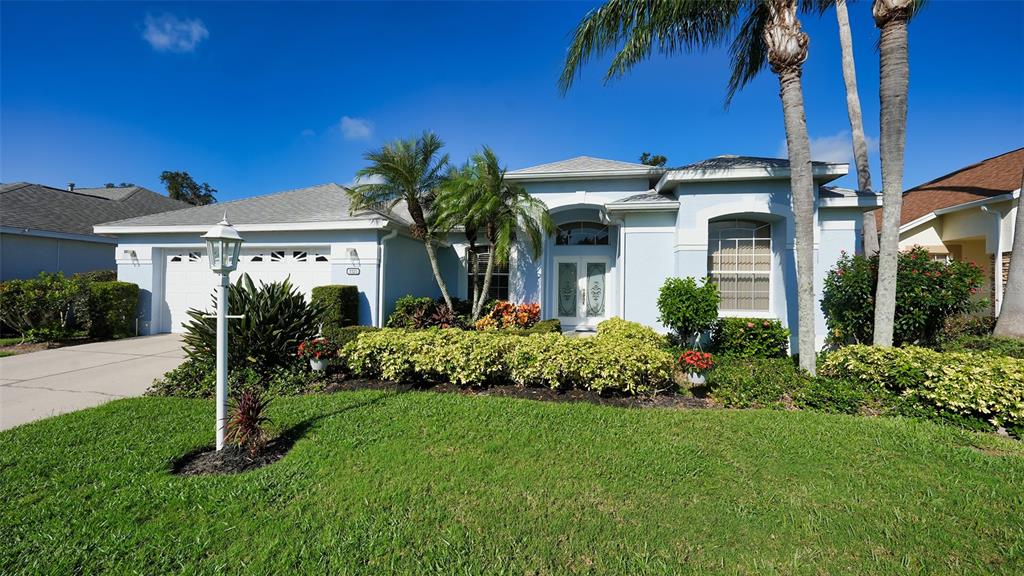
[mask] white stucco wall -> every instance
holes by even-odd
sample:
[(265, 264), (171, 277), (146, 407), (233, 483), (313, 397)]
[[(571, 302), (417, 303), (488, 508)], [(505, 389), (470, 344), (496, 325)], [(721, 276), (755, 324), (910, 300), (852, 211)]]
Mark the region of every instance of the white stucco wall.
[[(248, 232), (242, 234), (245, 240), (244, 248), (305, 247), (325, 248), (329, 253), (330, 283), (358, 286), (360, 293), (360, 324), (372, 324), (376, 319), (374, 312), (376, 308), (378, 275), (377, 230), (345, 230), (331, 231)], [(140, 331), (145, 334), (156, 333), (162, 329), (161, 321), (167, 312), (164, 302), (165, 270), (165, 251), (189, 248), (205, 251), (205, 244), (198, 234), (127, 234), (119, 236), (116, 254), (116, 262), (119, 280), (135, 283), (140, 287)], [(230, 278), (233, 282), (240, 273), (235, 271)]]

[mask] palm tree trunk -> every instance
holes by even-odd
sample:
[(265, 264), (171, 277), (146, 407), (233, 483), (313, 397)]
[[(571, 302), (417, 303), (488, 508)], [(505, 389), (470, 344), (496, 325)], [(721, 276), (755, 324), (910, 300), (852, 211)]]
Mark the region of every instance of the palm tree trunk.
[(440, 289), (443, 299), (450, 310), (454, 310), (450, 296), (445, 282), (442, 277), (439, 267), (436, 251), (430, 238), (424, 238), (423, 241), (432, 270), (436, 281)]
[(800, 367), (813, 375), (816, 371), (816, 353), (813, 279), (814, 275), (813, 243), (814, 189), (809, 141), (799, 72), (787, 72), (779, 75), (786, 133), (788, 154), (791, 170), (792, 203), (795, 217), (795, 228), (797, 259), (798, 328), (799, 359)]
[[(842, 58), (842, 69), (846, 92), (847, 107), (851, 130), (855, 165), (857, 172), (859, 190), (870, 192), (872, 187), (867, 144), (863, 126), (863, 121), (857, 84), (852, 36), (847, 8), (845, 0), (836, 0), (836, 9)], [(862, 243), (865, 255), (870, 256), (878, 252), (878, 239), (875, 217), (872, 212), (865, 212), (863, 216), (862, 233)]]
[(480, 297), (476, 305), (473, 310), (473, 314), (472, 318), (474, 322), (478, 319), (482, 311), (482, 307), (485, 299), (489, 292), (492, 280), (495, 257), (493, 243), (490, 249), (490, 253), (485, 271), (484, 280)]
[(799, 366), (812, 375), (816, 374), (816, 344), (815, 340), (813, 235), (815, 194), (809, 141), (801, 81), (802, 64), (806, 60), (808, 40), (797, 17), (795, 0), (770, 0), (765, 4), (771, 14), (764, 31), (764, 42), (768, 49), (768, 61), (779, 80), (791, 174), (791, 192), (794, 215), (797, 257), (798, 327)]
[(1024, 174), (1022, 174), (1021, 190), (1016, 210), (1014, 233), (1008, 279), (1004, 293), (1000, 312), (994, 332), (996, 336), (1024, 338)]
[(896, 304), (897, 262), (902, 195), (909, 73), (907, 28), (910, 0), (876, 0), (873, 8), (876, 25), (882, 30), (879, 44), (880, 60), (880, 148), (883, 194), (883, 212), (874, 321), (874, 346), (892, 347)]

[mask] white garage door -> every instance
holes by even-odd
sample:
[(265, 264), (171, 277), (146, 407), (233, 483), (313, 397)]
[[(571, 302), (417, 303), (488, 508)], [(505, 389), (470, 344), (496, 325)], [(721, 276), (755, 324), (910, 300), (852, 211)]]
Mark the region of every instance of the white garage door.
[[(182, 326), (190, 320), (187, 314), (188, 309), (213, 310), (213, 294), (219, 279), (209, 268), (205, 248), (179, 251), (167, 251), (165, 255), (166, 266), (164, 298), (165, 304), (161, 327), (163, 332), (182, 332)], [(314, 248), (306, 247), (275, 248), (264, 249), (243, 249), (237, 270), (230, 276), (233, 283), (243, 273), (248, 273), (255, 283), (279, 281), (289, 278), (292, 284), (309, 297), (312, 287), (330, 284), (330, 270), (327, 256), (330, 250), (326, 247)]]

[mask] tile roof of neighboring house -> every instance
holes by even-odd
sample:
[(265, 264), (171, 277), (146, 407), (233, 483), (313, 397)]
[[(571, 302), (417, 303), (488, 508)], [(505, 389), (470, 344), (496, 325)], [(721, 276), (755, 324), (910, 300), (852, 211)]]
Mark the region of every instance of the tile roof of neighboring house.
[(142, 187), (135, 186), (123, 188), (83, 188), (72, 191), (41, 185), (22, 182), (0, 185), (0, 226), (13, 228), (73, 234), (93, 235), (93, 226), (102, 222), (186, 208), (188, 204), (172, 199)]
[[(675, 168), (671, 170), (725, 170), (737, 168), (790, 168), (788, 159), (730, 155), (722, 155)], [(812, 165), (825, 166), (830, 163), (814, 161)]]
[[(1020, 188), (1024, 163), (1024, 147), (972, 164), (904, 192), (900, 224), (905, 225), (938, 210), (1009, 193)], [(881, 210), (875, 210), (876, 221), (881, 225)]]
[[(220, 221), (226, 210), (229, 220), (234, 224), (270, 224), (332, 222), (369, 220), (386, 215), (383, 210), (365, 210), (350, 215), (350, 202), (345, 187), (332, 183), (319, 185), (202, 206), (197, 206), (174, 212), (151, 215), (103, 223), (107, 226), (158, 226), (213, 225)], [(408, 221), (403, 215), (404, 206), (400, 205), (391, 210), (389, 217), (404, 223)]]
[(660, 173), (665, 169), (643, 164), (604, 159), (587, 156), (581, 156), (570, 159), (548, 163), (507, 172), (507, 175), (516, 176), (522, 176), (548, 174), (565, 174), (593, 172)]

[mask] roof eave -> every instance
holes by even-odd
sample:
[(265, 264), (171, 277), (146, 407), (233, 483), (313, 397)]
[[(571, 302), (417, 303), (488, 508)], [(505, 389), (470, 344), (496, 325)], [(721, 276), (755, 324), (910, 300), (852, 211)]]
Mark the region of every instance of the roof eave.
[(678, 210), (679, 205), (679, 201), (665, 201), (661, 202), (653, 202), (623, 203), (619, 204), (613, 203), (609, 203), (604, 207), (610, 212), (634, 212), (657, 211), (673, 211)]
[(662, 170), (652, 169), (648, 170), (615, 170), (593, 171), (555, 172), (517, 173), (510, 172), (505, 175), (506, 180), (523, 181), (562, 180), (612, 179), (637, 178), (641, 177), (648, 178), (662, 173)]
[[(721, 170), (708, 170), (689, 168), (668, 171), (664, 173), (654, 189), (660, 192), (666, 185), (688, 182), (715, 182), (740, 180), (781, 179), (791, 177), (791, 170), (787, 167), (747, 167), (745, 168), (732, 168)], [(849, 170), (848, 164), (842, 163), (830, 163), (812, 167), (812, 177), (821, 184), (830, 182), (848, 174)]]
[[(386, 228), (390, 225), (405, 226), (400, 221), (393, 222), (384, 218), (375, 218), (367, 220), (352, 220), (319, 222), (234, 224), (234, 228), (240, 232), (266, 232), (332, 230), (358, 230)], [(213, 225), (114, 225), (102, 224), (94, 226), (94, 231), (98, 234), (109, 234), (113, 235), (124, 234), (206, 233)]]

